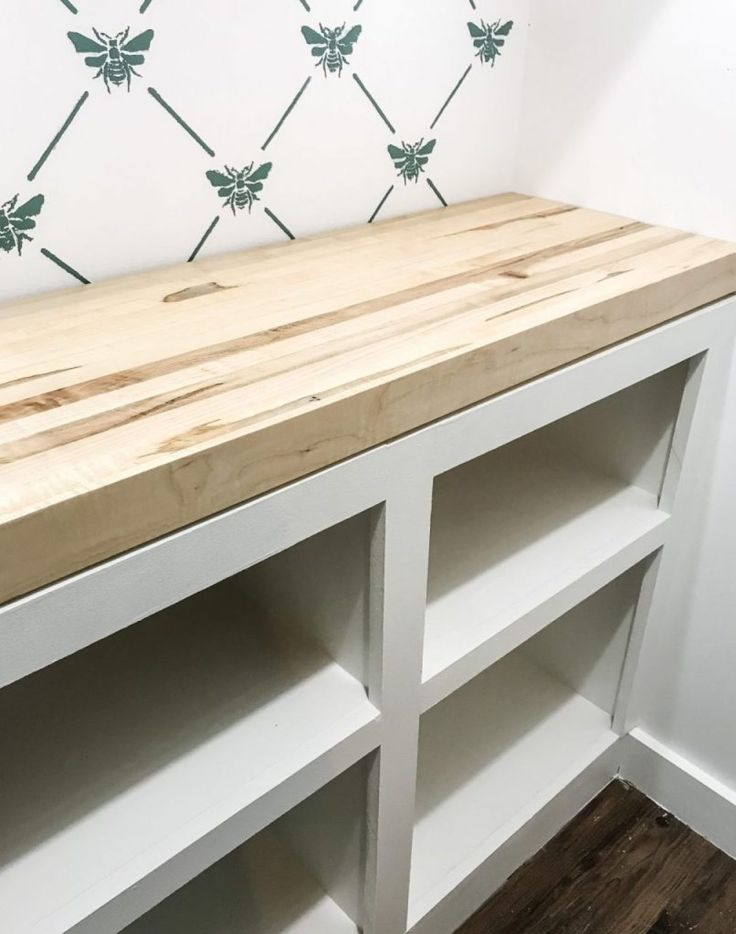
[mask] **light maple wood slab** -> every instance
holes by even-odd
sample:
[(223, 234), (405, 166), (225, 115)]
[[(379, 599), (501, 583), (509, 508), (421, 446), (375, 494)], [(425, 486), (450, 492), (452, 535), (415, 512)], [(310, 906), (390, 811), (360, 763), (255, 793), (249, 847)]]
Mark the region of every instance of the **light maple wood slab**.
[(0, 603), (359, 452), (697, 308), (736, 292), (736, 246), (542, 199), (510, 193), (429, 213), (243, 253), (217, 257), (0, 306)]

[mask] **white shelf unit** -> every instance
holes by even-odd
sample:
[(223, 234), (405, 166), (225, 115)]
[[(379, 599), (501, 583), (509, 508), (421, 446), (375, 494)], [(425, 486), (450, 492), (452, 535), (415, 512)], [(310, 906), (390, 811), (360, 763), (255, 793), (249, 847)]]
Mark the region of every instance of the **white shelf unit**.
[(669, 514), (658, 506), (665, 468), (687, 369), (679, 365), (437, 477), (434, 487), (423, 669), (424, 708), (428, 708), (620, 571), (651, 552), (660, 542)]
[(362, 855), (365, 845), (365, 823), (368, 763), (360, 762), (179, 890), (126, 929), (125, 934), (269, 934), (358, 934), (362, 901)]
[(417, 791), (410, 894), (410, 926), (420, 920), (498, 850), (526, 822), (618, 740), (612, 718), (627, 645), (643, 577), (643, 567), (637, 566), (618, 578), (425, 713), (420, 728)]
[(637, 665), (668, 631), (665, 592), (674, 574), (714, 426), (709, 414), (726, 382), (733, 334), (733, 300), (695, 313), (21, 598), (0, 607), (0, 924), (2, 934), (130, 934), (406, 934), (448, 934), (617, 773), (638, 722)]
[[(350, 618), (331, 617), (333, 641), (339, 632), (355, 673), (342, 666), (318, 632), (279, 612), (275, 596), (267, 612), (248, 590), (248, 579), (228, 579), (0, 691), (0, 747), (2, 759), (0, 805), (0, 901), (4, 931), (63, 931), (94, 904), (124, 896), (132, 885), (238, 814), (278, 793), (282, 784), (374, 724), (379, 713), (368, 699), (357, 648), (364, 640), (361, 602), (367, 589), (368, 564), (356, 559), (367, 550), (368, 515), (361, 515), (298, 546), (303, 555), (338, 537), (345, 547), (345, 558), (333, 557), (340, 576), (331, 592), (344, 588), (354, 601)], [(292, 561), (288, 551), (266, 562), (272, 568)], [(289, 586), (282, 579), (279, 599)], [(267, 587), (258, 596), (267, 600)]]

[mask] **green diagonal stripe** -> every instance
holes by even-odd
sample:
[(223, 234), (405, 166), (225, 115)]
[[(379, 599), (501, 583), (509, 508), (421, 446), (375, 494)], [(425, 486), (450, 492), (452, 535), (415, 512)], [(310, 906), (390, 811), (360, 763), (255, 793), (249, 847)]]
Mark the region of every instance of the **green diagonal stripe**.
[(433, 129), (449, 104), (457, 93), (470, 72), (472, 68), (472, 63), (467, 68), (460, 79), (455, 86), (430, 125), (430, 129)]
[(445, 208), (447, 206), (447, 202), (437, 188), (430, 178), (427, 178), (427, 184)]
[(183, 119), (161, 96), (154, 88), (149, 87), (148, 92), (181, 127), (212, 157), (216, 154), (191, 127)]
[(78, 13), (78, 9), (68, 0), (61, 0), (62, 4), (71, 12), (76, 15)]
[(196, 257), (215, 228), (220, 219), (220, 215), (217, 215), (210, 224), (204, 234), (199, 241), (187, 261), (192, 262)]
[(300, 1), (302, 5), (305, 9), (306, 11), (311, 12), (311, 9), (309, 3), (305, 0), (300, 0)]
[(291, 102), (271, 133), (261, 147), (262, 150), (265, 150), (279, 131), (312, 80), (310, 75), (306, 80)]
[(357, 11), (359, 9), (363, 2), (363, 0), (357, 0), (353, 8), (353, 11)]
[(55, 135), (38, 161), (31, 170), (27, 177), (29, 181), (34, 180), (40, 170), (79, 112), (81, 108), (89, 96), (89, 92), (85, 91), (77, 102), (60, 129)]
[(40, 251), (43, 255), (54, 263), (63, 270), (83, 284), (89, 284), (90, 280), (87, 279), (76, 270), (58, 257), (46, 248), (41, 248)]
[(295, 236), (283, 223), (268, 207), (264, 207), (264, 211), (269, 218), (276, 224), (289, 239), (294, 240)]
[(353, 78), (368, 99), (371, 104), (392, 133), (396, 133), (395, 129), (384, 112), (370, 92), (368, 90), (356, 72), (353, 73)]
[(395, 186), (391, 185), (387, 192), (385, 193), (369, 219), (368, 223), (372, 224), (378, 214), (386, 202), (393, 191)]
[(145, 13), (152, 1), (153, 0), (143, 0), (143, 2), (139, 10), (141, 14)]

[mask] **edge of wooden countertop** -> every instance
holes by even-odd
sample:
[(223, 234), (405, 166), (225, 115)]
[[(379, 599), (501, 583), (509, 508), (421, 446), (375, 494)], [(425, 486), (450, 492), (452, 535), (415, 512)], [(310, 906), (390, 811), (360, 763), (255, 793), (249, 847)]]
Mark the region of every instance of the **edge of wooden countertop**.
[[(48, 507), (0, 523), (0, 605), (249, 500), (405, 434), (736, 293), (736, 245), (725, 244), (722, 256), (591, 304), (491, 342), (463, 348), (435, 362), (413, 368), (388, 383), (379, 383), (274, 424), (185, 450), (167, 462), (73, 496)], [(141, 505), (153, 499), (160, 505), (155, 526)], [(38, 540), (52, 543), (46, 561), (38, 561)], [(33, 304), (42, 305), (43, 296), (16, 304), (18, 315)], [(274, 482), (270, 464), (290, 462)], [(324, 418), (330, 418), (331, 436), (324, 439)], [(384, 222), (396, 226), (405, 218)], [(648, 301), (655, 291), (657, 301)], [(521, 342), (524, 354), (517, 354)]]

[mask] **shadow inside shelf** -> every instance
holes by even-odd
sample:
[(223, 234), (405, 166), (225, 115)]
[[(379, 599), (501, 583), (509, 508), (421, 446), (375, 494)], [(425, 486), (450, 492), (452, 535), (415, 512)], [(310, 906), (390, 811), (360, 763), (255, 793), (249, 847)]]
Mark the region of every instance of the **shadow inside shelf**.
[(297, 858), (277, 836), (273, 830), (269, 828), (215, 864), (124, 930), (121, 934), (150, 934), (154, 932), (173, 931), (183, 934), (216, 930), (218, 934), (241, 934), (245, 929), (264, 933), (290, 930), (292, 926), (311, 914), (326, 897), (321, 887), (299, 863)]
[[(172, 607), (4, 689), (0, 697), (0, 828), (0, 865), (5, 865), (148, 778), (204, 746), (314, 677), (333, 662), (329, 657), (304, 643), (297, 651), (289, 634), (289, 653), (284, 652), (283, 637), (258, 621), (245, 600), (240, 603), (221, 586), (188, 599), (186, 616), (179, 618), (179, 607)], [(279, 720), (275, 711), (273, 722), (259, 725), (262, 746), (264, 729), (272, 743), (279, 743)], [(241, 744), (228, 755), (234, 768), (245, 753)], [(224, 781), (222, 773), (210, 776), (213, 784)], [(162, 797), (161, 808), (171, 805)]]
[[(542, 446), (534, 437), (518, 441), (489, 455), (461, 466), (437, 479), (433, 507), (433, 533), (430, 566), (428, 602), (436, 601), (492, 569), (512, 561), (522, 552), (532, 546), (537, 550), (578, 518), (594, 512), (625, 490), (627, 485), (615, 476), (605, 474), (568, 455), (563, 455), (552, 446)], [(586, 542), (579, 545), (585, 551)]]
[[(529, 682), (527, 674), (534, 664), (517, 652), (501, 661), (424, 715), (420, 737), (420, 778), (416, 806), (416, 821), (422, 819), (474, 781), (498, 759), (507, 755), (520, 740), (532, 738), (570, 702), (575, 693), (540, 669), (540, 678), (533, 693), (524, 691)], [(520, 697), (514, 696), (512, 685), (518, 675), (522, 683)], [(477, 711), (487, 710), (485, 728), (478, 729), (481, 719)], [(457, 723), (472, 723), (473, 729), (469, 732), (457, 727)], [(534, 762), (526, 762), (527, 768), (535, 768)], [(495, 802), (488, 800), (488, 808), (493, 809)], [(505, 709), (498, 711), (502, 703)]]

